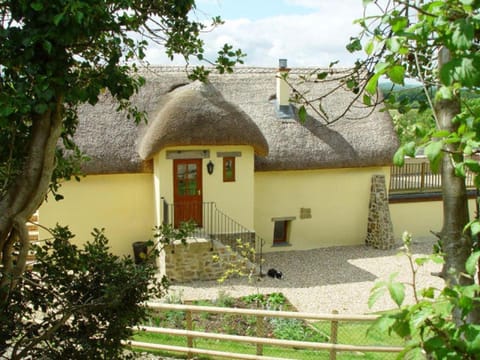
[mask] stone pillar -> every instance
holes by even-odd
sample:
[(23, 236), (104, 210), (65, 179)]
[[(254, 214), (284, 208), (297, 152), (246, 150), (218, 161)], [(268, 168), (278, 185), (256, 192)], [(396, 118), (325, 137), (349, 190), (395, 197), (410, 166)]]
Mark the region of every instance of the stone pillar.
[(388, 199), (384, 175), (373, 175), (372, 179), (370, 199), (368, 221), (367, 234), (365, 242), (367, 246), (372, 246), (378, 249), (391, 249), (395, 244), (393, 232), (393, 227), (390, 215)]

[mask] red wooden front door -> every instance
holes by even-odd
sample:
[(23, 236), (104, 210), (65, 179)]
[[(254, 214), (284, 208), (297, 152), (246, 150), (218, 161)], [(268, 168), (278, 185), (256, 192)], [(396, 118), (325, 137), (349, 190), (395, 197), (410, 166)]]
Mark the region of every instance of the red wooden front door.
[(174, 226), (177, 227), (183, 222), (190, 221), (194, 221), (198, 227), (202, 227), (202, 159), (175, 159), (173, 172), (174, 174)]

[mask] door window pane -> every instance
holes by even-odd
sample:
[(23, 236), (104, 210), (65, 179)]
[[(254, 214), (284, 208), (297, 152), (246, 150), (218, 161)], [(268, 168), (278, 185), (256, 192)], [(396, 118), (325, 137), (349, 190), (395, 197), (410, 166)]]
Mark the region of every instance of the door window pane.
[(188, 164), (188, 195), (196, 195), (197, 193), (197, 165), (195, 164)]
[(177, 174), (178, 191), (178, 195), (185, 195), (186, 191), (186, 183), (185, 179), (186, 165), (184, 164), (179, 164), (177, 167)]

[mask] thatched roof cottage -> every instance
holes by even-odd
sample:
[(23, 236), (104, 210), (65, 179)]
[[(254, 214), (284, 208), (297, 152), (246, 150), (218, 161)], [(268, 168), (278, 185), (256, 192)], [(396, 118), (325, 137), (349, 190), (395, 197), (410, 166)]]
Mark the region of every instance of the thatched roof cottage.
[[(48, 201), (39, 211), (43, 223), (66, 223), (84, 240), (92, 227), (105, 227), (116, 253), (131, 253), (131, 243), (150, 238), (152, 226), (168, 222), (178, 225), (183, 220), (194, 220), (207, 236), (233, 232), (214, 224), (219, 211), (224, 221), (240, 227), (264, 239), (263, 251), (302, 249), (363, 243), (366, 235), (371, 179), (374, 174), (389, 175), (389, 167), (398, 143), (389, 113), (356, 104), (344, 114), (353, 94), (340, 89), (324, 99), (323, 109), (330, 119), (341, 118), (327, 127), (318, 113), (309, 110), (305, 122), (299, 121), (296, 106), (289, 103), (290, 89), (277, 73), (287, 69), (261, 68), (237, 68), (234, 74), (220, 75), (211, 73), (209, 83), (189, 82), (183, 67), (153, 67), (142, 71), (147, 83), (133, 101), (142, 110), (146, 111), (148, 124), (136, 125), (123, 114), (115, 111), (117, 106), (108, 95), (95, 107), (85, 105), (81, 109), (76, 141), (91, 160), (84, 167), (87, 177), (79, 183), (64, 184), (65, 200), (57, 204)], [(301, 85), (309, 98), (319, 97), (330, 92), (338, 82), (312, 82)], [(292, 80), (312, 69), (291, 69), (289, 75)]]

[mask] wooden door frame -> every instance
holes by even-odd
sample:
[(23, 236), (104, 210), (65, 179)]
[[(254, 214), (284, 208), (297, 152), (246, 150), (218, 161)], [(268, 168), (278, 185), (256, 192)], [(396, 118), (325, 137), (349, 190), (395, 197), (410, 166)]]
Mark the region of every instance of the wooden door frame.
[[(188, 159), (173, 159), (173, 188), (174, 218), (174, 224), (177, 226), (183, 220), (178, 220), (177, 217), (181, 215), (179, 215), (178, 206), (182, 206), (180, 204), (191, 202), (195, 207), (192, 211), (196, 214), (195, 219), (196, 222), (199, 227), (203, 227), (203, 171), (203, 159), (199, 158), (190, 158)], [(196, 190), (201, 193), (193, 196), (199, 197), (198, 201), (192, 201), (189, 199), (180, 199), (178, 193), (177, 166), (183, 163), (187, 165), (187, 172), (188, 170), (188, 164), (196, 163), (197, 167), (197, 179), (196, 177), (197, 185)]]

